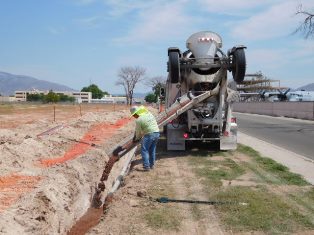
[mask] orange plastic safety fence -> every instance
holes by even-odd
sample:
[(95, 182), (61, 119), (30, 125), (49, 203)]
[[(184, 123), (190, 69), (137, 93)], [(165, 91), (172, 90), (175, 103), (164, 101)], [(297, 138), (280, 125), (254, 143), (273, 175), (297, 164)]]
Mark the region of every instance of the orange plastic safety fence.
[(120, 119), (113, 124), (103, 123), (92, 126), (88, 132), (79, 140), (77, 142), (79, 143), (74, 144), (70, 149), (66, 151), (64, 155), (61, 157), (46, 159), (42, 159), (40, 162), (42, 166), (47, 167), (57, 164), (63, 163), (69, 160), (75, 159), (76, 158), (83, 154), (93, 146), (86, 144), (87, 143), (99, 144), (103, 142), (107, 139), (111, 137), (117, 130), (129, 122), (130, 122), (130, 118), (122, 118), (124, 119)]

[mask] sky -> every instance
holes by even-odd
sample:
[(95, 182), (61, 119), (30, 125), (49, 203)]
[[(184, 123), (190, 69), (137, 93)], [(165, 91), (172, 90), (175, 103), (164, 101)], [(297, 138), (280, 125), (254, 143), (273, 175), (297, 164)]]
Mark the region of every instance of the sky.
[[(201, 31), (212, 31), (217, 33), (222, 37), (223, 43), (222, 51), (226, 52), (235, 45), (246, 45), (247, 73), (254, 73), (260, 71), (270, 79), (277, 79), (281, 81), (280, 85), (295, 88), (314, 82), (314, 39), (304, 39), (302, 33), (292, 34), (304, 19), (304, 16), (294, 14), (302, 3), (302, 8), (314, 13), (314, 0), (155, 0), (0, 0), (0, 71), (15, 74), (32, 76), (38, 79), (59, 83), (78, 90), (91, 84), (96, 84), (101, 89), (110, 93), (123, 93), (123, 88), (114, 84), (118, 78), (118, 72), (121, 67), (128, 66), (139, 66), (146, 69), (146, 79), (158, 76), (167, 77), (167, 48), (172, 47), (179, 47), (181, 51), (187, 50), (185, 44), (188, 37), (194, 33)], [(151, 88), (142, 83), (136, 87), (135, 92), (148, 92)], [(230, 72), (228, 76), (232, 78)]]

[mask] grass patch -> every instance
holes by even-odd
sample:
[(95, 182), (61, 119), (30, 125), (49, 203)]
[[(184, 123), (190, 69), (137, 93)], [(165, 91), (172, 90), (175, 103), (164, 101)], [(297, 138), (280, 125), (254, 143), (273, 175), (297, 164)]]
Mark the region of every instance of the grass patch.
[(261, 157), (259, 152), (258, 152), (252, 148), (248, 146), (241, 144), (238, 143), (237, 146), (237, 151), (238, 151), (247, 155), (254, 158), (254, 157), (258, 156)]
[(237, 149), (238, 151), (247, 155), (253, 158), (257, 164), (257, 167), (259, 167), (268, 173), (270, 173), (278, 179), (279, 180), (270, 180), (262, 176), (264, 174), (258, 173), (258, 169), (255, 170), (250, 167), (252, 171), (253, 171), (262, 178), (268, 183), (275, 183), (292, 185), (296, 185), (300, 186), (309, 185), (309, 183), (303, 179), (301, 175), (290, 172), (288, 168), (285, 166), (269, 158), (263, 157), (261, 156), (259, 152), (256, 151), (250, 147), (240, 144), (238, 144), (238, 148)]
[(210, 185), (214, 187), (218, 187), (222, 186), (222, 181), (220, 180), (232, 180), (245, 173), (245, 172), (244, 168), (240, 166), (232, 160), (228, 158), (224, 160), (220, 161), (213, 161), (209, 159), (211, 158), (190, 158), (190, 160), (193, 166), (193, 170), (196, 175), (205, 179), (209, 184)]
[(277, 234), (288, 233), (297, 231), (300, 229), (313, 229), (314, 225), (308, 218), (301, 214), (295, 209), (289, 205), (282, 199), (268, 192), (263, 188), (253, 190), (247, 187), (239, 187), (231, 187), (224, 191), (220, 191), (216, 195), (217, 200), (233, 202), (245, 202), (249, 204), (247, 206), (239, 205), (236, 203), (217, 206), (217, 210), (219, 211), (223, 221), (233, 230), (238, 231), (260, 231)]
[(166, 230), (179, 231), (179, 229), (181, 225), (181, 219), (179, 211), (175, 208), (166, 206), (167, 207), (156, 208), (152, 209), (149, 211), (144, 215), (144, 219), (149, 227), (153, 228), (154, 229), (159, 229)]
[(299, 205), (303, 208), (304, 213), (308, 214), (312, 220), (313, 224), (314, 222), (314, 188), (312, 188), (304, 192), (303, 190), (301, 191), (293, 192), (289, 194), (289, 197), (293, 200)]
[[(314, 189), (300, 192), (293, 193), (295, 203), (288, 199), (292, 195), (277, 196), (276, 194), (269, 192), (265, 186), (261, 185), (254, 187), (235, 186), (220, 187), (222, 184), (222, 180), (234, 180), (246, 172), (252, 172), (257, 176), (260, 183), (266, 183), (284, 185), (292, 185), (303, 186), (308, 184), (300, 175), (289, 172), (288, 168), (269, 158), (262, 157), (260, 153), (249, 147), (244, 145), (238, 145), (238, 152), (250, 157), (250, 161), (242, 161), (236, 162), (231, 159), (237, 152), (218, 153), (213, 156), (224, 156), (219, 160), (211, 160), (211, 156), (193, 157), (188, 158), (189, 163), (196, 175), (201, 178), (201, 182), (203, 185), (203, 190), (207, 193), (210, 200), (214, 200), (232, 202), (247, 202), (247, 206), (240, 205), (236, 203), (215, 206), (221, 218), (222, 222), (234, 232), (249, 232), (256, 231), (268, 234), (283, 234), (309, 230), (314, 229), (314, 220), (313, 220), (311, 203), (314, 203)], [(197, 207), (191, 209), (195, 211), (195, 219), (198, 215)], [(308, 208), (303, 210), (301, 208)]]
[(282, 183), (290, 185), (296, 185), (300, 186), (309, 185), (309, 183), (308, 182), (304, 180), (302, 176), (298, 174), (290, 172), (288, 168), (285, 166), (269, 158), (256, 157), (256, 162), (264, 169), (269, 172), (273, 174), (282, 181)]
[(312, 206), (313, 204), (314, 206), (314, 188), (312, 187), (311, 189), (304, 194), (304, 197), (313, 202)]

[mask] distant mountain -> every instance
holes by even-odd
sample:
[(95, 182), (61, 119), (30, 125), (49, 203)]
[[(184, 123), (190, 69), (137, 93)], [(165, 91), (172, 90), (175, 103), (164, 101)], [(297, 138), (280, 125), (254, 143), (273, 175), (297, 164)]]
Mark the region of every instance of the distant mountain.
[(4, 96), (14, 95), (15, 91), (18, 90), (29, 90), (36, 89), (46, 91), (46, 90), (61, 91), (75, 91), (72, 88), (59, 84), (42, 80), (37, 79), (29, 76), (20, 75), (16, 75), (4, 72), (0, 72), (0, 93), (3, 97)]
[(311, 84), (308, 84), (304, 86), (302, 86), (296, 89), (297, 90), (313, 91), (314, 91), (314, 83), (309, 83)]

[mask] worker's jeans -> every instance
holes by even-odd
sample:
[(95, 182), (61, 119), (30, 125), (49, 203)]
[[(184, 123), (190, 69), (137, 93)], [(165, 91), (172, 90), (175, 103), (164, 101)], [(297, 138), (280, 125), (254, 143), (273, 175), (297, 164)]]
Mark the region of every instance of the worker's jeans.
[(159, 132), (155, 132), (153, 133), (145, 134), (142, 140), (141, 152), (143, 163), (144, 170), (145, 169), (153, 168), (155, 162), (155, 158), (156, 148), (159, 136), (160, 136)]

